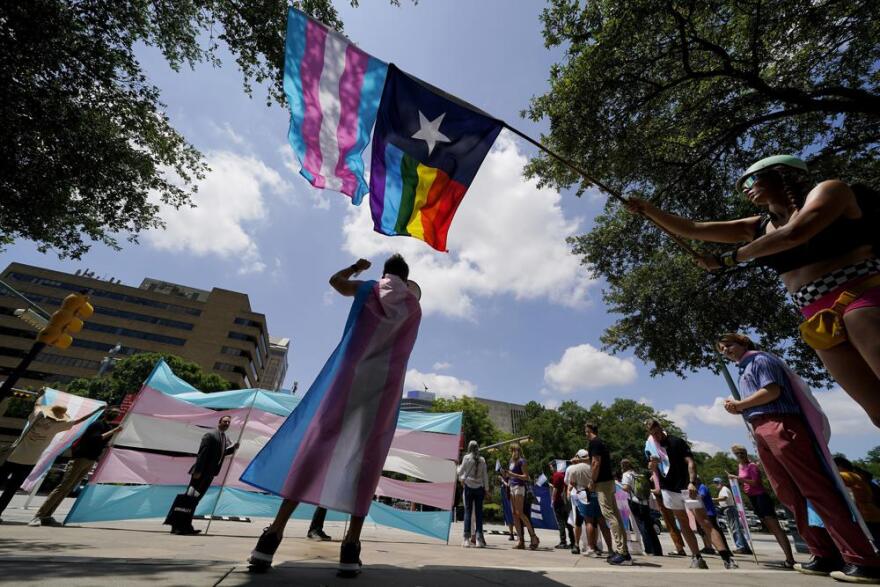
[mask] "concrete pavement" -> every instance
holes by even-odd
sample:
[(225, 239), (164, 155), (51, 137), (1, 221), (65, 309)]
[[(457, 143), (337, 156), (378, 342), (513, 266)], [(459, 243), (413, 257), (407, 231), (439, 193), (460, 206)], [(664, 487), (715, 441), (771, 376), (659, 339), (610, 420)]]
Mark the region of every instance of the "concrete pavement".
[[(343, 527), (342, 523), (327, 523), (326, 530), (335, 541), (321, 544), (304, 539), (308, 521), (291, 520), (273, 570), (265, 575), (248, 574), (244, 562), (267, 520), (250, 522), (212, 522), (209, 536), (171, 536), (158, 520), (99, 523), (59, 528), (25, 526), (37, 509), (22, 510), (24, 497), (18, 495), (4, 514), (0, 534), (0, 584), (78, 585), (212, 585), (233, 586), (256, 585), (358, 585), (450, 587), (491, 584), (530, 587), (606, 585), (664, 587), (668, 585), (734, 585), (815, 586), (836, 584), (833, 580), (806, 576), (772, 565), (782, 559), (781, 552), (770, 535), (757, 534), (756, 545), (760, 566), (750, 557), (738, 557), (740, 570), (725, 571), (718, 556), (706, 556), (710, 571), (689, 570), (689, 558), (637, 556), (634, 567), (613, 568), (602, 560), (572, 555), (566, 550), (553, 550), (559, 534), (551, 531), (539, 531), (542, 543), (539, 551), (512, 551), (506, 536), (488, 535), (489, 549), (464, 549), (457, 538), (448, 544), (405, 532), (366, 524), (362, 539), (363, 574), (355, 581), (336, 578), (335, 569)], [(57, 517), (61, 519), (73, 500), (65, 500)], [(460, 537), (460, 524), (453, 527), (453, 537)], [(207, 522), (197, 522), (196, 527), (205, 528)]]

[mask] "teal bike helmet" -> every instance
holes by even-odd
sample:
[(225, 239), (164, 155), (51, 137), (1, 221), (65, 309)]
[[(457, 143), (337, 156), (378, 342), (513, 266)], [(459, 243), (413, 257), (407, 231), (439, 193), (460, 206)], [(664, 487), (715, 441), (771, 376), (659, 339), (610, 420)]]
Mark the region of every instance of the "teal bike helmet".
[(737, 192), (741, 191), (746, 180), (752, 176), (760, 172), (774, 167), (783, 166), (799, 170), (807, 174), (808, 170), (807, 164), (802, 159), (789, 155), (774, 155), (760, 160), (750, 166), (736, 181), (736, 188)]

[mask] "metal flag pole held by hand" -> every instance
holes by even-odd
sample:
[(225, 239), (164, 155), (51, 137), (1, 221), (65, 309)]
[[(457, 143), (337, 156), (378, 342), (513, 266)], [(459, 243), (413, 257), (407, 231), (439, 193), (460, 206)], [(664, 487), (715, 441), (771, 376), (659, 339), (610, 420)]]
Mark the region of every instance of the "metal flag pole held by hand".
[[(217, 498), (212, 507), (204, 534), (207, 535), (214, 517), (215, 512), (220, 501), (229, 474), (233, 466), (236, 455), (234, 452), (219, 487)], [(256, 399), (259, 393), (259, 390), (254, 390), (252, 399), (249, 408), (235, 444), (238, 445), (236, 449), (236, 453), (241, 449), (240, 443), (253, 410)]]
[[(592, 177), (579, 167), (548, 148), (538, 141), (532, 138), (521, 131), (511, 126), (505, 122), (504, 125), (510, 131), (546, 153), (573, 172), (577, 174), (590, 183), (596, 186), (604, 192), (624, 205), (627, 201), (621, 193), (600, 181)], [(642, 213), (641, 215), (666, 234), (683, 250), (694, 258), (699, 259), (703, 257), (698, 252), (680, 237)]]

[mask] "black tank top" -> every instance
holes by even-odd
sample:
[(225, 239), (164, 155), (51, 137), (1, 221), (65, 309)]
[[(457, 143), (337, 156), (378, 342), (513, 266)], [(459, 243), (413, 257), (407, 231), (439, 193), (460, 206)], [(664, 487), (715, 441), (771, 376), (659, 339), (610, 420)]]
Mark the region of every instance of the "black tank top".
[[(833, 258), (849, 252), (863, 245), (872, 243), (872, 237), (865, 215), (858, 219), (851, 219), (840, 217), (805, 243), (784, 251), (755, 259), (757, 265), (771, 268), (780, 274), (809, 265), (816, 262)], [(755, 239), (766, 234), (766, 229), (771, 220), (770, 215), (764, 215), (756, 231)]]

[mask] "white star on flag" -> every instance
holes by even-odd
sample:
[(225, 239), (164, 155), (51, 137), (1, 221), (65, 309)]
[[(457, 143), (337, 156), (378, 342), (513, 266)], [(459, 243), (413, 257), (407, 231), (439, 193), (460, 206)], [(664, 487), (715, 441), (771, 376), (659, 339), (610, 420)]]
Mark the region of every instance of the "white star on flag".
[(420, 127), (418, 131), (410, 138), (424, 140), (428, 148), (428, 155), (430, 156), (437, 142), (443, 142), (447, 143), (451, 142), (449, 138), (438, 130), (446, 113), (442, 114), (430, 122), (421, 111), (419, 111)]

